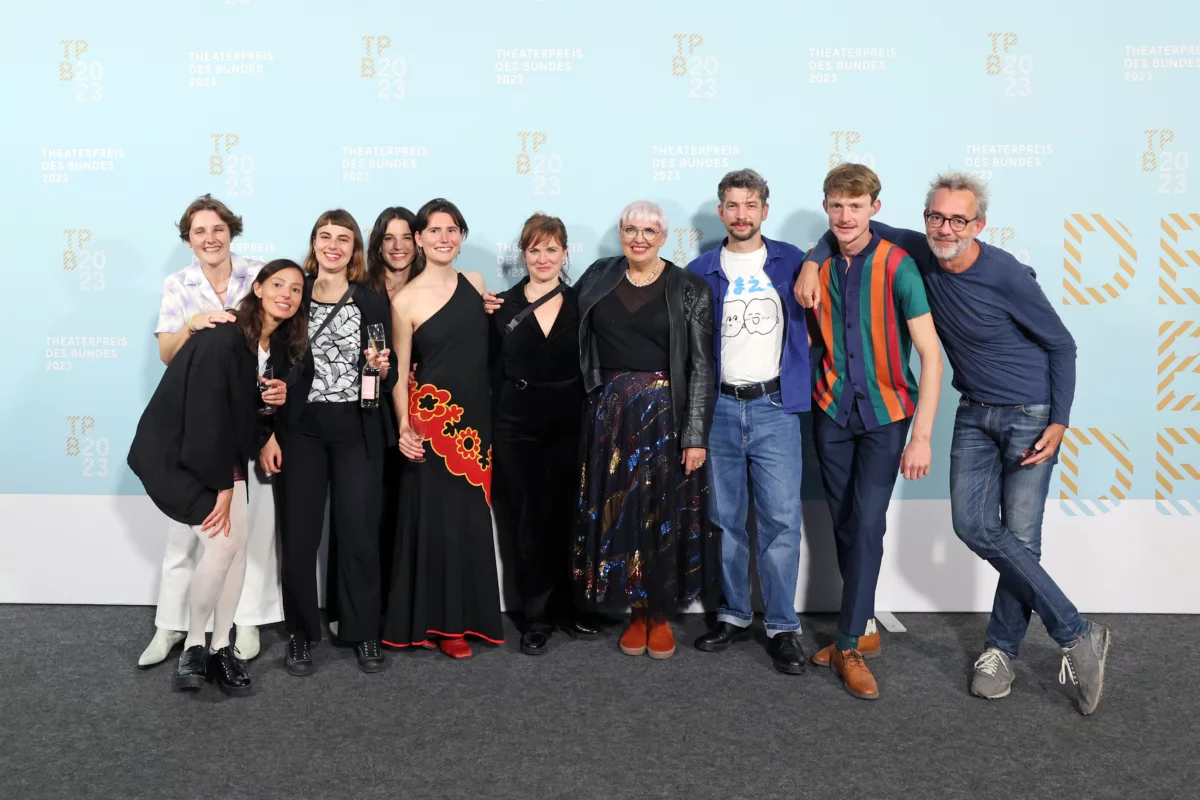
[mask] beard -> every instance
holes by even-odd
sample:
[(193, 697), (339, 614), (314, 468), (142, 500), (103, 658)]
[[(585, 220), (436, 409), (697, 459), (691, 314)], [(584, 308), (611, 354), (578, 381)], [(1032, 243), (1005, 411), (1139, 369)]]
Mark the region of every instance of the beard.
[(728, 228), (727, 231), (731, 237), (740, 241), (748, 241), (758, 234), (761, 228), (761, 225), (757, 226), (751, 225), (749, 229), (744, 233), (740, 234), (731, 228)]
[(949, 261), (963, 254), (973, 241), (975, 237), (961, 238), (956, 238), (952, 241), (948, 242), (939, 241), (935, 239), (927, 234), (927, 242), (935, 257), (942, 260)]

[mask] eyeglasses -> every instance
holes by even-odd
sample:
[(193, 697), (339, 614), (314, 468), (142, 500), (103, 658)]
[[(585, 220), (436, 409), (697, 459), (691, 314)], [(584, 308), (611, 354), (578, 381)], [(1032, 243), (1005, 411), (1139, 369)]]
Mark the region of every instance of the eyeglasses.
[(967, 225), (972, 222), (976, 221), (979, 217), (968, 219), (959, 216), (949, 217), (945, 217), (939, 213), (924, 211), (924, 217), (926, 221), (927, 227), (935, 230), (941, 228), (945, 222), (949, 222), (951, 229), (956, 232), (960, 232), (966, 229)]
[(636, 239), (637, 235), (641, 233), (647, 242), (653, 241), (660, 235), (661, 231), (652, 227), (642, 229), (632, 226), (627, 226), (621, 229), (621, 233), (625, 239), (632, 240)]

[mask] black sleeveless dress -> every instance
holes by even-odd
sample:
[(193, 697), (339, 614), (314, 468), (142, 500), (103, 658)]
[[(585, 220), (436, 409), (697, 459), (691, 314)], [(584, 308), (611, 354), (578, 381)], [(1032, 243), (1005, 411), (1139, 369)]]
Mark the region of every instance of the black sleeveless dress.
[(427, 422), (425, 462), (408, 464), (401, 485), (392, 581), (383, 636), (384, 643), (396, 647), (431, 644), (434, 637), (475, 636), (497, 644), (503, 641), (491, 516), (491, 415), (488, 361), (489, 322), (476, 289), (460, 274), (452, 297), (413, 333), (412, 362), (417, 364), (415, 380), (410, 383), (409, 415)]

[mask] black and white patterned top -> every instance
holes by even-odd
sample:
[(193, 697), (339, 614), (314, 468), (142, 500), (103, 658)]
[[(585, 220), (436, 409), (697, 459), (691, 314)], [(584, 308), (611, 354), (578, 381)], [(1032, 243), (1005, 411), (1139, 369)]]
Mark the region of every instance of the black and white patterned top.
[[(359, 400), (360, 387), (359, 358), (360, 346), (361, 312), (357, 305), (351, 302), (344, 305), (333, 320), (312, 344), (315, 372), (307, 402), (350, 402)], [(327, 304), (313, 300), (310, 309), (309, 336), (313, 335), (322, 324), (335, 304)]]

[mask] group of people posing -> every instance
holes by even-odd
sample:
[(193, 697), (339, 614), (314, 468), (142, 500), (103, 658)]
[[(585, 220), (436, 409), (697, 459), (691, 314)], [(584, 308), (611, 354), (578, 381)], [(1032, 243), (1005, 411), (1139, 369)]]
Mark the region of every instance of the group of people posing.
[[(865, 660), (882, 652), (873, 608), (890, 498), (898, 475), (914, 481), (928, 475), (945, 348), (960, 396), (951, 451), (951, 501), (955, 533), (1000, 573), (987, 639), (970, 681), (974, 695), (999, 699), (1011, 691), (1014, 660), (1034, 609), (1064, 654), (1059, 681), (1075, 683), (1082, 713), (1092, 713), (1100, 699), (1110, 631), (1083, 618), (1040, 564), (1042, 511), (1075, 391), (1075, 343), (1042, 292), (1031, 269), (976, 238), (986, 223), (988, 187), (966, 173), (939, 174), (928, 190), (921, 233), (878, 224), (880, 181), (865, 165), (842, 164), (828, 173), (823, 188), (830, 229), (810, 253), (761, 235), (769, 210), (767, 182), (751, 169), (729, 172), (718, 185), (718, 213), (728, 236), (682, 269), (659, 256), (669, 225), (658, 204), (634, 201), (618, 217), (622, 255), (598, 259), (575, 281), (568, 274), (568, 233), (561, 219), (538, 213), (527, 219), (518, 241), (528, 275), (504, 293), (489, 292), (481, 274), (454, 269), (469, 226), (458, 208), (446, 199), (381, 212), (366, 243), (352, 215), (335, 209), (317, 218), (303, 265), (282, 258), (263, 265), (230, 252), (242, 220), (208, 194), (191, 203), (179, 222), (179, 235), (195, 252), (191, 266), (166, 278), (157, 334), (166, 371), (137, 428), (128, 463), (170, 522), (155, 633), (138, 666), (160, 664), (182, 642), (175, 684), (189, 690), (213, 680), (229, 695), (251, 690), (246, 663), (259, 653), (258, 626), (284, 620), (289, 638), (284, 666), (294, 676), (313, 673), (313, 646), (322, 639), (316, 563), (329, 500), (327, 613), (334, 636), (353, 645), (363, 671), (381, 670), (385, 646), (437, 648), (454, 659), (472, 656), (470, 640), (503, 641), (491, 516), (516, 600), (522, 653), (543, 655), (556, 631), (590, 637), (603, 620), (629, 613), (619, 644), (626, 655), (668, 659), (677, 648), (671, 618), (691, 603), (720, 600), (715, 626), (694, 642), (699, 650), (719, 653), (752, 633), (750, 547), (755, 549), (769, 655), (778, 671), (800, 675), (810, 663), (829, 668), (855, 698), (878, 699), (879, 687)], [(844, 586), (836, 640), (808, 657), (795, 608), (801, 537), (801, 413), (809, 413)], [(913, 348), (921, 361), (918, 381), (909, 365)]]

